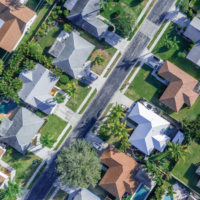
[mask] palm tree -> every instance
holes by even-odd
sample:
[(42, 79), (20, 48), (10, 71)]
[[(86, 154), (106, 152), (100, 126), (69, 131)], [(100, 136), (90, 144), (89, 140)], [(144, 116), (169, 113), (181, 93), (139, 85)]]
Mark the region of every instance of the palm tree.
[(168, 35), (166, 35), (164, 40), (165, 44), (168, 49), (172, 48), (172, 43), (171, 38), (168, 37)]
[(113, 109), (111, 113), (108, 117), (109, 118), (109, 122), (114, 123), (116, 123), (118, 121), (120, 121), (118, 120), (122, 118), (127, 114), (124, 113), (124, 109), (119, 105), (117, 104)]
[(2, 74), (4, 67), (4, 63), (2, 59), (0, 59), (0, 76)]
[(54, 136), (53, 138), (51, 134), (46, 134), (46, 135), (40, 138), (40, 141), (42, 145), (42, 147), (48, 146), (48, 147), (52, 148), (54, 143), (58, 141), (55, 139), (54, 140)]
[(174, 38), (172, 42), (172, 44), (175, 48), (177, 51), (179, 48), (178, 43), (179, 43), (181, 42), (176, 40), (176, 36), (174, 36)]
[(27, 68), (28, 68), (29, 64), (29, 59), (28, 58), (23, 62), (23, 66)]
[(126, 131), (133, 130), (131, 128), (127, 129), (126, 126), (126, 122), (122, 123), (121, 124), (119, 120), (116, 124), (116, 132), (115, 130), (116, 137), (117, 135), (119, 139), (126, 138), (130, 137), (129, 136), (128, 132)]
[(172, 180), (171, 172), (169, 170), (166, 174), (166, 179), (168, 182), (171, 178)]
[(75, 83), (70, 84), (70, 83), (67, 84), (66, 93), (68, 93), (68, 95), (74, 98), (75, 98), (77, 92), (75, 91), (77, 91), (77, 87), (76, 87)]
[(109, 135), (110, 131), (110, 129), (106, 123), (105, 123), (101, 126), (100, 133), (104, 135)]
[(121, 147), (122, 147), (124, 151), (129, 148), (130, 144), (131, 144), (128, 140), (128, 138), (123, 138), (121, 142)]
[(27, 70), (30, 71), (34, 69), (35, 68), (35, 64), (37, 64), (32, 60), (30, 60), (29, 63), (28, 67), (27, 65)]
[(175, 160), (175, 161), (179, 161), (177, 160), (181, 159), (185, 160), (185, 157), (188, 153), (187, 146), (185, 145), (183, 146), (179, 143), (177, 143), (169, 142), (168, 147), (169, 145), (168, 151)]
[(173, 185), (171, 188), (167, 190), (167, 195), (171, 197), (173, 199), (174, 199), (173, 195), (176, 194), (176, 193), (173, 188)]
[(157, 187), (155, 191), (155, 195), (157, 200), (158, 200), (162, 199), (163, 193), (164, 195), (165, 189), (162, 187)]
[(107, 4), (107, 2), (103, 0), (100, 0), (100, 3), (96, 3), (93, 5), (98, 6), (99, 4), (101, 10), (102, 8), (104, 10), (106, 8)]

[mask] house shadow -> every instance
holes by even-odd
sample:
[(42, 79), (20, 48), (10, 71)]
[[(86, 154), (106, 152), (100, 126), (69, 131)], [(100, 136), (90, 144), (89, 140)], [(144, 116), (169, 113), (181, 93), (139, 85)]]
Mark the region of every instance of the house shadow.
[(197, 173), (196, 175), (196, 171), (200, 163), (195, 163), (197, 164), (192, 163), (183, 176), (184, 178), (188, 180), (187, 186), (188, 185), (196, 185), (200, 177)]

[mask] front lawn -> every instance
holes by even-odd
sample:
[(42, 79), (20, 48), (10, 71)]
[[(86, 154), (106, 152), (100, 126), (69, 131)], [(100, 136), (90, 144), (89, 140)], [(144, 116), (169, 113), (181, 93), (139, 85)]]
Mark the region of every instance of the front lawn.
[[(2, 159), (2, 160), (12, 166), (13, 166), (15, 162), (15, 164), (21, 163), (22, 165), (21, 167), (16, 170), (16, 174), (15, 179), (17, 181), (21, 181), (19, 182), (25, 181), (24, 185), (26, 185), (29, 180), (32, 176), (40, 164), (42, 160), (37, 156), (34, 154), (30, 152), (26, 152), (26, 153), (27, 154), (23, 155), (14, 149), (12, 154), (7, 156), (5, 154)], [(34, 159), (35, 160), (38, 160), (37, 164), (33, 164)]]
[[(82, 30), (80, 36), (87, 40), (89, 42), (93, 44), (96, 48), (96, 49), (92, 54), (89, 59), (90, 59), (92, 63), (91, 68), (91, 70), (95, 72), (96, 74), (101, 75), (104, 70), (114, 55), (116, 53), (117, 49), (113, 47), (109, 44), (107, 42), (98, 40), (97, 38), (88, 33)], [(95, 61), (98, 54), (105, 56), (106, 60), (106, 62), (103, 62), (103, 65), (100, 65), (96, 64), (95, 66)]]
[[(75, 98), (72, 98), (72, 96), (68, 102), (67, 102), (66, 106), (75, 112), (77, 111), (81, 104), (84, 100), (88, 94), (90, 92), (91, 88), (87, 88), (89, 87), (76, 79), (74, 79), (71, 77), (67, 75), (69, 78), (69, 82), (70, 84), (75, 83), (75, 84), (77, 88), (77, 93)], [(57, 84), (58, 87), (62, 89), (60, 90), (66, 91), (67, 85), (68, 84), (63, 84), (59, 81)]]
[(68, 194), (67, 193), (60, 189), (56, 194), (53, 199), (54, 200), (67, 200), (68, 198)]
[(196, 187), (196, 185), (199, 179), (199, 174), (198, 176), (195, 172), (198, 167), (200, 164), (200, 141), (196, 142), (191, 142), (191, 144), (189, 146), (189, 154), (185, 157), (185, 161), (183, 160), (179, 160), (172, 172), (172, 174), (188, 185), (190, 187), (197, 191), (199, 194), (200, 192), (200, 188)]
[(52, 114), (47, 117), (49, 120), (42, 130), (41, 133), (41, 137), (48, 135), (52, 134), (51, 135), (55, 138), (53, 139), (57, 139), (61, 133), (68, 123), (60, 118), (56, 115), (54, 114)]
[[(188, 46), (190, 42), (188, 41), (180, 35), (179, 35), (175, 29), (177, 25), (173, 22), (172, 21), (162, 36), (153, 50), (152, 53), (156, 55), (160, 58), (164, 60), (164, 61), (168, 60), (169, 61), (181, 69), (195, 78), (198, 79), (200, 78), (200, 68), (198, 69), (196, 68), (196, 64), (193, 63), (189, 60), (185, 58), (179, 58), (178, 55), (179, 52), (183, 52)], [(166, 36), (166, 35), (170, 36), (168, 37), (174, 39), (174, 36), (176, 36), (177, 41), (181, 42), (178, 44), (179, 48), (179, 50), (174, 49), (176, 48), (168, 49), (165, 45), (165, 44), (164, 40)]]
[(58, 23), (58, 26), (53, 26), (49, 28), (49, 31), (46, 36), (41, 37), (38, 41), (38, 42), (42, 48), (43, 50), (43, 54), (45, 55), (49, 55), (48, 52), (51, 47), (56, 39), (58, 35), (59, 35), (63, 28), (63, 25), (60, 23)]

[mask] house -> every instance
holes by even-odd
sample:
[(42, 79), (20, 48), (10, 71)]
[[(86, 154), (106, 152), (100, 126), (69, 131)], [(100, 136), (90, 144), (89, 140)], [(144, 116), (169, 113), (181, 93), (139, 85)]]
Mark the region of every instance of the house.
[(187, 104), (188, 106), (192, 106), (195, 102), (199, 95), (195, 92), (193, 90), (198, 83), (198, 80), (197, 80), (173, 64), (168, 61), (167, 60), (159, 71), (158, 74), (159, 75), (170, 82), (170, 83), (165, 91), (160, 98), (159, 101), (176, 112), (178, 112), (182, 108), (183, 104)]
[(22, 88), (18, 93), (19, 97), (25, 102), (38, 109), (42, 111), (48, 115), (52, 113), (56, 105), (56, 102), (52, 102), (54, 97), (49, 93), (53, 90), (54, 90), (55, 86), (59, 79), (50, 71), (42, 66), (42, 65), (38, 63), (35, 65), (35, 69), (31, 71), (27, 71), (27, 69), (24, 70), (20, 73), (19, 78), (23, 83), (23, 87)]
[(103, 163), (109, 167), (108, 171), (106, 173), (100, 182), (99, 185), (104, 189), (117, 198), (120, 199), (122, 198), (124, 194), (128, 193), (129, 195), (133, 195), (138, 189), (141, 185), (142, 184), (146, 185), (146, 186), (151, 188), (155, 186), (154, 182), (149, 177), (146, 173), (144, 169), (142, 169), (141, 165), (134, 160), (130, 157), (129, 157), (111, 145), (110, 144), (104, 152), (101, 158), (102, 163)]
[(185, 32), (184, 31), (184, 36), (185, 36), (190, 39), (190, 40), (195, 41), (195, 45), (194, 46), (188, 54), (186, 58), (190, 60), (194, 63), (198, 65), (199, 67), (200, 65), (200, 19), (199, 19), (196, 17), (194, 17), (190, 24), (187, 28)]
[(5, 50), (9, 52), (10, 52), (15, 49), (20, 41), (24, 35), (36, 18), (36, 13), (27, 7), (21, 4), (19, 1), (15, 0), (5, 1), (7, 0), (0, 0), (0, 47)]
[[(196, 175), (197, 173), (200, 177), (200, 166), (199, 166), (196, 171)], [(200, 188), (200, 179), (199, 179), (196, 186), (199, 188)]]
[(101, 200), (101, 199), (86, 189), (82, 188), (78, 193), (73, 200)]
[(140, 151), (149, 156), (154, 148), (161, 152), (163, 151), (170, 139), (167, 135), (164, 134), (165, 130), (167, 129), (170, 124), (170, 123), (152, 111), (146, 108), (145, 106), (138, 102), (134, 107), (130, 113), (128, 117), (129, 121), (132, 121), (137, 124), (137, 125), (134, 131), (130, 137), (129, 140), (133, 146), (137, 147)]
[(44, 120), (28, 110), (29, 109), (27, 109), (23, 107), (18, 110), (12, 121), (10, 119), (10, 125), (7, 120), (4, 119), (0, 125), (0, 140), (6, 143), (18, 151), (23, 154), (25, 154), (30, 145), (32, 140), (36, 134), (37, 134), (39, 129), (40, 129), (44, 122)]
[(54, 43), (49, 51), (50, 54), (55, 57), (53, 61), (53, 65), (57, 66), (60, 69), (69, 75), (74, 78), (77, 78), (84, 69), (83, 68), (84, 63), (85, 63), (92, 52), (94, 50), (95, 46), (83, 38), (78, 35), (77, 33), (73, 32), (63, 41), (62, 40), (68, 33), (64, 31), (62, 31), (60, 35), (60, 36)]
[[(97, 15), (100, 10), (100, 6), (95, 6), (95, 4), (99, 4), (100, 2), (100, 0), (77, 0), (77, 1), (73, 7), (67, 18), (72, 22), (86, 31), (92, 35), (98, 38), (99, 40), (104, 37), (104, 35), (106, 32), (108, 28), (108, 25), (96, 18)], [(65, 7), (68, 9), (68, 2), (67, 0), (64, 6)]]

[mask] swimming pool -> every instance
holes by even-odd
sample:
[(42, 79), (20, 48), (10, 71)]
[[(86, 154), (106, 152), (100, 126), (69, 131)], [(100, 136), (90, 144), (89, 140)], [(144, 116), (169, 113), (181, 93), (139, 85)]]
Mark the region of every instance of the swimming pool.
[(164, 200), (173, 200), (171, 197), (166, 195), (164, 198)]
[(8, 114), (9, 112), (17, 107), (17, 103), (16, 103), (11, 100), (7, 103), (5, 102), (0, 101), (2, 102), (0, 105), (0, 113)]
[(143, 184), (142, 183), (139, 187), (139, 188), (133, 198), (133, 200), (144, 200), (147, 195), (149, 192), (150, 191), (149, 188), (148, 188)]

